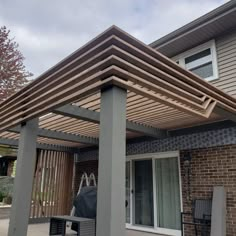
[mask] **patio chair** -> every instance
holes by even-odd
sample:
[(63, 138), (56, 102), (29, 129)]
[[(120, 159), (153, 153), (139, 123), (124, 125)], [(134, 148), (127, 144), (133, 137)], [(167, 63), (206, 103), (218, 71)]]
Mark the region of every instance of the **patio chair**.
[[(189, 212), (182, 212), (181, 215), (181, 226), (182, 236), (183, 236), (183, 233), (184, 225), (193, 225), (195, 230), (195, 235), (198, 236), (200, 232), (200, 235), (203, 236), (208, 236), (209, 229), (211, 225), (211, 218), (212, 200), (210, 199), (197, 199), (193, 201), (193, 209), (191, 213)], [(185, 215), (189, 215), (192, 216), (192, 222), (188, 222), (184, 221), (184, 217)]]

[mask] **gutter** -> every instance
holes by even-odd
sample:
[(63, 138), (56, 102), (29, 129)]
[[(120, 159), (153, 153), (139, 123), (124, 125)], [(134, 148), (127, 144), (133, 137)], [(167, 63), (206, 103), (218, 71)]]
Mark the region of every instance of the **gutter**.
[(189, 33), (197, 28), (209, 23), (215, 20), (229, 12), (236, 10), (236, 0), (231, 0), (225, 4), (202, 16), (193, 21), (174, 31), (149, 44), (150, 47), (155, 48), (159, 48), (165, 45), (170, 43), (172, 41)]

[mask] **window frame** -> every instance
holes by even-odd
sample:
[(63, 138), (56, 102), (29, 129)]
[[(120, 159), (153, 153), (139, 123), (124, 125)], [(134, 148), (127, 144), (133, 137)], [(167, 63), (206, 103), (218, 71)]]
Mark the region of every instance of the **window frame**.
[[(218, 66), (217, 60), (217, 56), (215, 40), (214, 39), (205, 43), (193, 48), (182, 53), (178, 55), (173, 57), (172, 60), (174, 60), (176, 62), (178, 61), (179, 63), (178, 64), (184, 68), (186, 69), (185, 59), (207, 49), (210, 49), (212, 60), (213, 76), (212, 76), (205, 78), (201, 78), (207, 81), (211, 81), (219, 79)], [(192, 73), (194, 73), (193, 71)]]
[[(157, 190), (156, 187), (156, 178), (155, 161), (156, 159), (165, 158), (171, 158), (175, 157), (178, 161), (179, 179), (180, 202), (180, 208), (182, 213), (183, 209), (182, 187), (181, 171), (180, 160), (180, 155), (179, 151), (172, 151), (170, 152), (166, 152), (150, 153), (134, 155), (130, 155), (126, 157), (126, 162), (130, 162), (130, 182), (131, 190), (133, 190), (135, 185), (134, 175), (133, 164), (135, 160), (145, 160), (147, 159), (152, 160), (153, 176), (153, 198), (154, 200), (155, 199)], [(157, 201), (153, 200), (154, 212), (154, 227), (144, 226), (135, 225), (134, 212), (134, 197), (135, 197), (133, 193), (130, 193), (130, 200), (131, 204), (130, 209), (130, 223), (126, 223), (126, 229), (135, 230), (146, 232), (154, 233), (171, 236), (178, 236), (182, 235), (180, 230), (176, 230), (158, 227), (157, 226)]]

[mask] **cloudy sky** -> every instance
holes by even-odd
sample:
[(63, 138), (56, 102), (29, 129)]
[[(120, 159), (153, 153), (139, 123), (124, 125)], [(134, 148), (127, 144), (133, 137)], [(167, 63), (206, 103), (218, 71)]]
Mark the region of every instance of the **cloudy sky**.
[(11, 31), (11, 34), (20, 45), (20, 49), (26, 59), (25, 64), (28, 70), (32, 72), (36, 77), (75, 50), (104, 30), (114, 24), (146, 43), (149, 43), (193, 20), (202, 15), (226, 2), (226, 0), (0, 0), (0, 26), (6, 25)]

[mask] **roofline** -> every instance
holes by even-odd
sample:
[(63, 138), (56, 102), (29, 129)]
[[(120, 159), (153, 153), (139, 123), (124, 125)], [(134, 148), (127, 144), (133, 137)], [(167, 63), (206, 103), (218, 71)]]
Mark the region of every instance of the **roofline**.
[(214, 18), (218, 17), (220, 15), (224, 14), (228, 11), (231, 11), (233, 7), (236, 7), (236, 0), (232, 0), (228, 2), (209, 12), (185, 25), (170, 33), (160, 38), (149, 44), (149, 46), (153, 47), (154, 48), (160, 47), (164, 44), (166, 44), (170, 41), (174, 40), (175, 38), (180, 36), (194, 29), (195, 28), (200, 26), (206, 23), (206, 22), (214, 20)]

